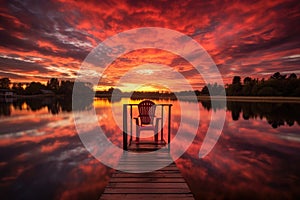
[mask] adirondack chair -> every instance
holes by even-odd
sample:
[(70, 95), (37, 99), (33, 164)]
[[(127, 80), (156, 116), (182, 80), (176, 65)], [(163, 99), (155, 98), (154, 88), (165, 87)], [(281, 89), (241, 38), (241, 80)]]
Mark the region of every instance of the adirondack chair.
[(158, 127), (160, 118), (155, 117), (155, 113), (156, 107), (155, 103), (149, 100), (147, 100), (140, 102), (138, 105), (139, 116), (135, 118), (134, 118), (136, 122), (136, 141), (138, 144), (141, 131), (146, 131), (150, 130), (154, 131), (154, 134), (155, 142), (158, 142)]

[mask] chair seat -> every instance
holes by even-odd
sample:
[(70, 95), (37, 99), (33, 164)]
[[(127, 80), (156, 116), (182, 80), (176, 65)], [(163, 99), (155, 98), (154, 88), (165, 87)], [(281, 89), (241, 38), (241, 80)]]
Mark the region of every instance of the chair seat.
[(138, 117), (134, 118), (136, 122), (136, 139), (137, 143), (139, 140), (139, 136), (141, 131), (148, 130), (150, 130), (154, 132), (155, 141), (158, 141), (158, 128), (159, 120), (162, 118), (156, 118), (155, 116), (155, 112), (156, 106), (154, 102), (148, 100), (144, 100), (146, 101), (143, 101), (138, 105), (139, 115)]
[(153, 125), (144, 125), (142, 126), (138, 126), (136, 127), (140, 130), (155, 130), (156, 127)]

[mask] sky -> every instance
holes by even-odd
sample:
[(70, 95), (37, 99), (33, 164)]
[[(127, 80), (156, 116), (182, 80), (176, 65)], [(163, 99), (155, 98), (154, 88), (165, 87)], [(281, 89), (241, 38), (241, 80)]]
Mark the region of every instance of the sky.
[[(94, 48), (102, 42), (111, 37), (122, 32), (141, 27), (160, 27), (177, 31), (190, 37), (201, 45), (207, 52), (215, 63), (225, 84), (231, 82), (233, 76), (260, 78), (267, 78), (278, 71), (284, 74), (295, 73), (300, 76), (300, 4), (297, 0), (259, 1), (205, 1), (193, 0), (177, 1), (169, 0), (155, 1), (111, 0), (98, 1), (34, 0), (2, 0), (0, 10), (0, 78), (7, 77), (13, 82), (27, 82), (36, 81), (45, 82), (53, 77), (63, 80), (75, 80), (83, 61)], [(172, 70), (181, 73), (189, 86), (195, 89), (202, 89), (203, 81), (200, 75), (194, 72), (193, 65), (174, 53), (158, 49), (141, 49), (119, 56), (105, 71), (105, 79), (99, 81), (99, 88), (103, 89), (113, 86), (119, 86), (124, 91), (143, 87), (154, 88), (171, 88), (180, 82), (177, 75), (166, 77), (166, 70), (159, 70), (159, 66), (167, 66)], [(138, 76), (130, 76), (120, 84), (120, 79), (134, 71), (144, 77), (141, 81), (155, 76), (165, 80), (166, 84), (158, 86), (154, 84), (146, 86), (136, 80)]]

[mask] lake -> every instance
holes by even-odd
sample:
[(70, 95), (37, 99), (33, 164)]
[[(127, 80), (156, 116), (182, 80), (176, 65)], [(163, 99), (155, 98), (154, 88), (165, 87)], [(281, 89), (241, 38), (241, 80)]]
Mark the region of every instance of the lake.
[[(181, 102), (166, 100), (155, 100), (156, 103), (173, 103), (172, 110), (171, 132), (173, 139), (180, 124), (180, 120), (184, 117), (192, 121), (196, 115), (200, 115), (200, 124), (196, 127), (184, 126), (183, 130), (188, 134), (196, 134), (195, 138), (184, 154), (175, 162), (197, 199), (300, 199), (300, 104), (276, 103), (246, 103), (230, 101), (226, 106), (220, 105), (213, 109), (209, 101), (195, 102)], [(85, 105), (80, 109), (72, 111), (71, 100), (66, 101), (53, 99), (34, 99), (8, 103), (0, 103), (0, 159), (1, 199), (98, 199), (106, 186), (114, 170), (95, 159), (83, 145), (77, 133), (74, 121), (74, 113), (79, 116), (78, 122), (88, 130), (92, 124), (85, 118), (91, 109), (95, 108), (100, 126), (110, 141), (118, 147), (122, 147), (122, 105), (127, 102), (138, 103), (138, 100), (121, 99), (115, 103), (105, 99), (96, 99), (89, 105)], [(213, 113), (217, 115), (223, 112), (226, 116), (223, 131), (211, 152), (203, 158), (199, 159), (199, 150), (208, 129), (210, 118)], [(192, 109), (195, 104), (199, 105), (200, 113)], [(111, 155), (112, 159), (118, 160), (118, 156)], [(189, 133), (195, 128), (197, 133)]]

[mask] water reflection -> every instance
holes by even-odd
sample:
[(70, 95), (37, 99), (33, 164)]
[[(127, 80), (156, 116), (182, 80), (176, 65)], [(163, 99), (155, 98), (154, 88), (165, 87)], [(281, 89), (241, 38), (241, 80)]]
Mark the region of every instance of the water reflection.
[[(1, 102), (0, 105), (0, 116), (10, 116), (12, 108), (22, 111), (23, 110), (38, 111), (45, 108), (52, 114), (57, 114), (61, 112), (71, 112), (72, 110), (72, 97), (65, 98), (45, 97), (41, 98), (37, 98), (19, 99), (13, 102), (6, 102), (8, 103)], [(75, 102), (75, 106), (77, 110), (84, 110), (91, 109), (92, 107), (93, 100), (88, 101), (87, 100), (80, 102), (80, 101)]]
[[(82, 144), (77, 134), (74, 124), (73, 114), (70, 112), (62, 112), (64, 110), (62, 102), (56, 101), (49, 101), (41, 103), (37, 106), (30, 107), (34, 100), (29, 103), (10, 104), (10, 117), (0, 117), (0, 175), (1, 199), (94, 199), (98, 199), (101, 193), (108, 181), (112, 170), (103, 165), (89, 154)], [(84, 118), (85, 110), (74, 112), (81, 112)], [(55, 105), (59, 105), (59, 109), (55, 108)]]
[[(242, 118), (245, 120), (254, 119), (263, 119), (265, 118), (268, 123), (274, 128), (285, 125), (293, 126), (296, 122), (300, 126), (300, 103), (269, 103), (243, 102), (227, 101), (227, 110), (231, 112), (231, 116), (234, 121), (238, 120)], [(208, 110), (212, 110), (210, 101), (201, 101), (202, 106)], [(225, 106), (217, 102), (216, 109), (225, 109)]]
[(11, 112), (10, 104), (6, 103), (1, 103), (0, 101), (0, 116), (8, 116), (12, 113)]
[(202, 139), (205, 133), (199, 131), (196, 139), (200, 144), (196, 143), (192, 144), (186, 153), (176, 162), (181, 170), (192, 189), (198, 199), (297, 199), (299, 196), (299, 189), (300, 172), (299, 174), (300, 160), (299, 156), (300, 148), (300, 130), (299, 126), (290, 127), (285, 125), (275, 129), (270, 126), (263, 120), (254, 119), (234, 121), (231, 118), (231, 113), (227, 113), (228, 115), (222, 134), (213, 150), (203, 159), (198, 159), (197, 156)]
[[(300, 109), (300, 104), (294, 103), (270, 103), (242, 102), (228, 101), (226, 106), (226, 110), (231, 112), (231, 116), (233, 120), (240, 120), (241, 118), (245, 120), (254, 119), (264, 119), (274, 128), (284, 125), (292, 126), (296, 124), (300, 125), (300, 112), (298, 112)], [(60, 112), (72, 112), (72, 98), (65, 99), (55, 98), (33, 98), (31, 99), (23, 99), (9, 103), (0, 103), (0, 116), (7, 116), (11, 115), (11, 111), (12, 107), (17, 110), (26, 110), (37, 111), (46, 108), (52, 114), (57, 114)], [(92, 100), (87, 103), (85, 101), (79, 102), (75, 105), (78, 110), (86, 110), (92, 108)], [(206, 110), (210, 111), (212, 108), (210, 101), (206, 101), (200, 100), (201, 104)], [(99, 98), (95, 101), (107, 102), (108, 104), (115, 103), (122, 103), (121, 99), (117, 99), (115, 102), (110, 99), (99, 99)], [(225, 105), (222, 103), (217, 101), (215, 104), (214, 111), (221, 109), (225, 109)], [(155, 100), (158, 101), (163, 101), (161, 100)]]
[[(298, 188), (300, 187), (300, 159), (299, 155), (300, 145), (299, 104), (242, 103), (228, 102), (227, 108), (220, 106), (215, 110), (210, 109), (209, 102), (200, 102), (200, 124), (194, 141), (187, 151), (176, 163), (197, 199), (297, 199), (300, 195)], [(0, 193), (1, 199), (98, 199), (109, 180), (112, 170), (93, 158), (81, 143), (76, 131), (70, 102), (63, 102), (58, 100), (30, 101), (1, 104), (0, 133)], [(122, 107), (123, 101), (113, 103), (103, 99), (93, 101), (100, 125), (112, 143), (122, 148), (122, 131), (116, 123), (122, 120)], [(213, 150), (203, 159), (199, 159), (198, 154), (207, 130), (212, 112), (216, 112), (226, 108), (226, 120), (222, 134)], [(172, 103), (172, 123), (171, 127), (173, 138), (178, 129), (182, 115), (193, 121), (195, 115), (199, 114), (190, 109), (192, 102), (184, 102), (181, 106), (176, 102), (164, 100), (157, 100), (156, 103)], [(85, 105), (83, 110), (73, 111), (80, 113), (80, 122), (87, 130), (91, 128), (86, 117), (87, 109), (92, 105)], [(185, 128), (185, 134), (191, 134), (191, 126)], [(283, 124), (274, 129), (274, 120), (278, 124)], [(114, 117), (112, 113), (112, 106), (116, 108)], [(181, 113), (180, 106), (184, 107), (185, 112)], [(109, 155), (113, 159), (117, 159), (115, 155)], [(130, 103), (138, 103), (134, 101)]]

